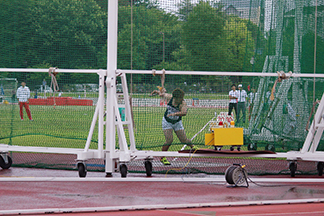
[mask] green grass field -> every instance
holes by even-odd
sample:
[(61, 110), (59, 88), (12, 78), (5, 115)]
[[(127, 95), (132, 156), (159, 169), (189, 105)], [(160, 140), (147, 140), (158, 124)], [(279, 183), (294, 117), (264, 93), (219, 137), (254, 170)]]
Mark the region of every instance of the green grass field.
[[(8, 105), (2, 104), (0, 107), (1, 130), (0, 131), (0, 143), (16, 145), (50, 147), (83, 148), (87, 138), (95, 107), (83, 106), (50, 106), (40, 106), (34, 105), (30, 106), (31, 111), (34, 121), (29, 121), (24, 110), (24, 121), (20, 120), (18, 105)], [(164, 107), (133, 107), (133, 111), (135, 126), (135, 135), (136, 145), (138, 149), (147, 149), (160, 150), (165, 140), (161, 126), (161, 122), (165, 109)], [(214, 116), (214, 112), (219, 110), (204, 108), (191, 108), (188, 112), (187, 116), (183, 117), (183, 122), (188, 138), (192, 137)], [(204, 145), (204, 131), (192, 142), (200, 145)], [(96, 127), (92, 140), (90, 148), (97, 148), (97, 129)], [(182, 145), (174, 134), (174, 146)]]

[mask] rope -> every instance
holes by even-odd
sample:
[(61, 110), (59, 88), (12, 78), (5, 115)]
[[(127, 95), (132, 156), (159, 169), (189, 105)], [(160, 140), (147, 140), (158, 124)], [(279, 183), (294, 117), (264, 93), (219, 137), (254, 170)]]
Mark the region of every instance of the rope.
[(277, 72), (278, 76), (277, 80), (275, 82), (271, 92), (270, 100), (273, 101), (274, 99), (274, 95), (276, 86), (278, 82), (282, 82), (282, 80), (289, 79), (292, 74), (292, 73), (290, 70), (288, 74), (287, 74), (283, 71), (279, 71), (281, 72)]
[(50, 78), (51, 76), (51, 89), (52, 87), (54, 91), (54, 95), (59, 89), (59, 87), (56, 79), (56, 75), (59, 73), (54, 71), (58, 68), (54, 67), (50, 67), (49, 69), (49, 73), (48, 71)]
[(56, 104), (55, 97), (55, 91), (56, 93), (59, 89), (58, 82), (57, 84), (56, 75), (59, 73), (54, 71), (58, 68), (54, 67), (50, 67), (49, 70), (49, 76), (51, 76), (51, 83), (50, 88), (53, 88), (54, 92), (53, 90), (54, 105), (53, 103), (55, 109)]
[(177, 171), (179, 171), (183, 169), (188, 165), (191, 160), (193, 156), (196, 152), (198, 149), (196, 149), (190, 157), (188, 161), (185, 165), (184, 167), (180, 168), (172, 168), (168, 170), (167, 171), (165, 175), (166, 178), (168, 173), (168, 172), (172, 170)]

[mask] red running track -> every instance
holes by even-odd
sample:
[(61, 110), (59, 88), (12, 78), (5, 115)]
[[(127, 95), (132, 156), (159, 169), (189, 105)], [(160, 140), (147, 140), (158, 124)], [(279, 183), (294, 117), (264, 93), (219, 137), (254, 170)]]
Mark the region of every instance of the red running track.
[[(197, 183), (193, 182), (118, 182), (119, 176), (114, 176), (116, 182), (95, 181), (83, 182), (78, 181), (70, 182), (58, 182), (54, 181), (38, 182), (25, 182), (23, 178), (28, 176), (41, 177), (77, 177), (77, 172), (71, 171), (19, 168), (13, 168), (6, 170), (0, 170), (0, 214), (14, 214), (27, 212), (40, 214), (49, 213), (61, 213), (65, 211), (71, 212), (65, 215), (158, 215), (166, 214), (171, 215), (299, 215), (324, 215), (324, 183), (277, 183), (273, 184), (265, 183), (259, 185), (251, 184), (249, 188), (228, 188), (224, 183), (206, 182)], [(21, 181), (1, 181), (1, 177), (10, 177), (21, 178)], [(104, 177), (103, 173), (88, 172), (88, 177)], [(287, 204), (271, 204), (279, 201), (285, 203), (295, 201), (301, 203)], [(129, 174), (128, 177), (138, 177), (140, 174)], [(164, 176), (155, 175), (151, 178), (163, 178)], [(260, 205), (260, 201), (267, 201), (265, 205)], [(239, 203), (245, 203), (244, 206), (234, 206)], [(305, 203), (306, 198), (314, 203)], [(137, 211), (124, 210), (137, 208)], [(319, 178), (314, 175), (307, 178)], [(283, 178), (290, 178), (287, 176), (279, 176)], [(207, 206), (202, 209), (198, 206)]]

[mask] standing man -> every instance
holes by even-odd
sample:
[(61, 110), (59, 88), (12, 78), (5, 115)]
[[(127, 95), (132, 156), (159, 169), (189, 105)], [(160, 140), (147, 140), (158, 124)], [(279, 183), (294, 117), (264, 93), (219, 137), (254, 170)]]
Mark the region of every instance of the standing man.
[(242, 110), (243, 118), (243, 123), (245, 123), (246, 116), (245, 109), (245, 104), (247, 96), (248, 96), (246, 91), (243, 88), (242, 84), (239, 84), (238, 87), (239, 91), (238, 89), (238, 108), (237, 119), (237, 123), (240, 123), (240, 113)]
[(25, 82), (22, 82), (20, 87), (17, 90), (17, 96), (19, 103), (20, 110), (20, 114), (21, 120), (25, 120), (23, 118), (23, 107), (25, 107), (28, 118), (32, 121), (33, 121), (29, 107), (29, 105), (30, 91), (28, 87), (27, 87)]
[(234, 84), (232, 84), (231, 89), (230, 93), (229, 91), (229, 96), (230, 100), (229, 107), (228, 115), (231, 115), (233, 108), (234, 108), (236, 116), (237, 118), (237, 103), (238, 95), (236, 89), (236, 85)]

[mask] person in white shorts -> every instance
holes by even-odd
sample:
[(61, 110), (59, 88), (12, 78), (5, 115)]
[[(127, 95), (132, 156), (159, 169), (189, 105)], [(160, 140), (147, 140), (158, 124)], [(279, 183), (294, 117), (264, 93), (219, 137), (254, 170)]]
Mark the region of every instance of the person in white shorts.
[[(167, 151), (172, 143), (173, 141), (173, 131), (175, 132), (181, 143), (184, 143), (190, 146), (194, 150), (199, 149), (193, 145), (190, 139), (186, 137), (185, 131), (181, 120), (183, 116), (186, 116), (187, 112), (187, 105), (184, 99), (184, 95), (185, 95), (184, 91), (177, 87), (172, 93), (172, 95), (164, 92), (159, 95), (164, 98), (168, 101), (166, 110), (163, 117), (162, 122), (162, 127), (164, 134), (166, 140), (162, 148), (162, 151)], [(165, 165), (170, 165), (170, 163), (165, 157), (161, 157), (161, 162)]]

